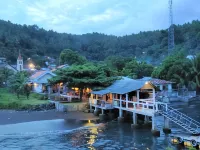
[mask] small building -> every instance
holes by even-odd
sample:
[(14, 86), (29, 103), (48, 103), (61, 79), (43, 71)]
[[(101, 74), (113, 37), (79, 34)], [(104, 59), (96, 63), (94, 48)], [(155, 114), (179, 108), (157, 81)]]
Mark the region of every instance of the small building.
[(29, 79), (29, 83), (32, 84), (32, 90), (37, 93), (41, 93), (49, 90), (47, 88), (48, 83), (48, 79), (50, 79), (54, 76), (56, 75), (50, 71), (38, 71), (34, 73)]
[(67, 64), (63, 64), (65, 65), (61, 65), (56, 68), (58, 69), (64, 69), (69, 67), (69, 65)]
[[(140, 80), (136, 80), (125, 77), (122, 77), (122, 79), (116, 81), (110, 86), (102, 90), (98, 91), (92, 91), (91, 94), (89, 101), (91, 109), (94, 107), (94, 112), (98, 112), (100, 108), (103, 116), (104, 115), (104, 111), (107, 110), (118, 109), (119, 111), (119, 115), (118, 120), (119, 120), (123, 118), (124, 111), (125, 112), (133, 113), (133, 123), (137, 125), (137, 114), (144, 115), (145, 117), (146, 118), (151, 117), (154, 124), (154, 115), (158, 109), (156, 104), (155, 97), (155, 87), (149, 82)], [(153, 124), (152, 129), (155, 129)]]
[(0, 57), (0, 64), (2, 64), (6, 63), (6, 58), (2, 57)]
[(52, 70), (56, 68), (56, 64), (51, 64), (47, 67), (51, 70)]
[(148, 81), (152, 83), (151, 84), (155, 85), (154, 86), (158, 87), (160, 91), (167, 90), (168, 92), (172, 92), (172, 84), (176, 83), (174, 82), (168, 81), (160, 79), (153, 78), (149, 77), (145, 77), (141, 79), (138, 80)]
[(53, 69), (52, 68), (52, 72), (53, 72), (59, 69), (64, 69), (70, 67), (68, 64), (63, 64), (65, 65), (61, 65)]
[(6, 68), (13, 71), (15, 73), (18, 71), (12, 66), (8, 64), (0, 64), (0, 69)]
[(17, 69), (11, 65), (8, 64), (6, 60), (6, 58), (2, 57), (0, 57), (0, 69), (2, 69), (6, 68), (13, 71), (15, 74), (17, 71)]
[(171, 131), (169, 124), (169, 120), (175, 123), (189, 132), (189, 133), (197, 135), (200, 134), (199, 127), (200, 123), (194, 120), (188, 116), (184, 114), (173, 108), (166, 103), (156, 101), (155, 96), (155, 87), (150, 81), (142, 80), (134, 80), (126, 77), (122, 77), (122, 78), (116, 81), (110, 86), (102, 90), (98, 91), (92, 91), (90, 99), (89, 98), (90, 110), (94, 109), (94, 114), (97, 115), (99, 114), (100, 120), (105, 120), (108, 116), (117, 115), (113, 112), (118, 112), (118, 122), (122, 122), (127, 114), (129, 115), (131, 114), (133, 122), (132, 127), (136, 127), (139, 125), (138, 118), (139, 117), (143, 116), (144, 120), (144, 123), (152, 123), (152, 133), (157, 136), (160, 136), (160, 132), (158, 130), (156, 120), (156, 116), (160, 115), (164, 117), (163, 126), (164, 124), (163, 133), (170, 133)]

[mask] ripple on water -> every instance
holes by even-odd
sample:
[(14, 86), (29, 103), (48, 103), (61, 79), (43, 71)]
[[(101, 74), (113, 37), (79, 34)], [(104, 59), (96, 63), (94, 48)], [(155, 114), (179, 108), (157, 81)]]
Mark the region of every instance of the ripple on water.
[[(34, 124), (30, 123), (24, 124), (26, 125), (19, 124), (18, 130), (21, 127), (29, 126), (29, 132), (25, 132), (19, 131), (17, 133), (9, 132), (11, 134), (3, 134), (2, 129), (4, 128), (0, 126), (0, 150), (28, 150), (38, 150), (38, 148), (42, 150), (67, 149), (74, 150), (72, 149), (78, 150), (78, 149), (82, 150), (86, 149), (99, 150), (103, 149), (104, 150), (128, 149), (147, 150), (164, 150), (168, 147), (172, 147), (175, 149), (179, 149), (172, 145), (169, 141), (169, 136), (164, 134), (161, 131), (161, 137), (157, 138), (153, 137), (150, 129), (143, 129), (145, 128), (137, 129), (131, 129), (130, 124), (122, 123), (124, 124), (113, 123), (94, 125), (93, 123), (91, 126), (87, 125), (86, 127), (82, 126), (76, 127), (76, 129), (68, 129), (72, 127), (60, 120), (60, 121), (51, 122), (45, 123), (39, 122)], [(194, 110), (194, 108), (190, 108), (186, 105), (177, 106), (179, 109), (195, 119), (199, 118), (200, 109), (196, 109), (200, 107), (200, 104), (195, 105), (195, 112), (190, 110)], [(186, 132), (181, 128), (175, 124), (171, 124), (173, 134), (174, 133), (181, 133)], [(157, 123), (157, 127), (162, 128), (163, 124), (163, 117), (158, 117)], [(31, 129), (37, 128), (42, 125), (46, 128), (41, 127), (38, 131), (31, 132), (30, 133)], [(14, 128), (18, 126), (15, 125), (6, 129)], [(76, 125), (72, 124), (73, 128)], [(22, 131), (27, 131), (26, 129)]]
[(23, 150), (28, 149), (38, 149), (40, 146), (40, 149), (65, 149), (67, 148), (72, 149), (72, 147), (76, 148), (77, 149), (83, 149), (83, 146), (87, 147), (93, 144), (97, 136), (99, 130), (103, 130), (100, 128), (103, 128), (103, 124), (94, 125), (94, 124), (90, 126), (85, 126), (70, 130), (61, 130), (51, 131), (35, 132), (31, 132), (8, 134), (1, 134), (0, 136), (0, 140), (1, 146), (0, 144), (0, 149), (10, 149), (14, 150), (19, 148)]

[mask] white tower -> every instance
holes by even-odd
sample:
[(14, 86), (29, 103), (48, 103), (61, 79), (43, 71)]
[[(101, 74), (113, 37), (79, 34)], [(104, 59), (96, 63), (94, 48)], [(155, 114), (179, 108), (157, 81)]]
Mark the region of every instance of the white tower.
[(23, 58), (21, 57), (21, 53), (19, 51), (19, 55), (17, 61), (17, 71), (23, 71)]

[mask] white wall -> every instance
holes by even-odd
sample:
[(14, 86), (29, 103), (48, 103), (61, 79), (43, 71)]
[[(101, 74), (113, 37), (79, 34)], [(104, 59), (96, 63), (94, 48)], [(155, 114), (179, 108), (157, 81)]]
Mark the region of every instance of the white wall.
[(48, 74), (45, 75), (38, 79), (37, 82), (42, 83), (48, 83), (48, 79), (51, 79), (53, 76), (52, 75), (48, 73)]
[(17, 59), (17, 70), (19, 71), (23, 71), (24, 70), (23, 67), (23, 60), (19, 59), (21, 60)]
[(37, 93), (41, 93), (42, 91), (42, 84), (38, 84), (34, 83), (33, 86), (33, 91)]

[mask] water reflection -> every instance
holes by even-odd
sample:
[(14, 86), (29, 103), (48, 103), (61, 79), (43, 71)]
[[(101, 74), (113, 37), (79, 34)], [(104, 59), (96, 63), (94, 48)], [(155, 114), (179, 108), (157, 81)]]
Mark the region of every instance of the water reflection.
[[(123, 149), (154, 150), (164, 150), (168, 147), (172, 147), (173, 149), (182, 150), (183, 148), (179, 146), (175, 146), (170, 144), (169, 136), (161, 132), (161, 137), (157, 138), (152, 136), (151, 131), (149, 128), (132, 129), (129, 123), (118, 124), (117, 122), (112, 122), (104, 124), (100, 124), (96, 125), (90, 121), (85, 122), (87, 123), (82, 124), (72, 120), (53, 120), (49, 121), (40, 121), (0, 126), (0, 149), (4, 149), (13, 150), (18, 149), (22, 150), (31, 149), (46, 149), (50, 150), (57, 149), (78, 149), (82, 150), (87, 149), (95, 150), (104, 149)], [(200, 113), (200, 104), (195, 102), (190, 104), (180, 105), (176, 105), (172, 107), (179, 108), (181, 112), (188, 113), (188, 115), (199, 121)], [(174, 133), (181, 133), (185, 132), (184, 130), (174, 124), (171, 124), (173, 134)], [(163, 121), (163, 117), (158, 117), (157, 124), (159, 128), (162, 128)]]
[(0, 135), (5, 134), (18, 134), (22, 133), (23, 134), (28, 133), (26, 134), (32, 133), (39, 132), (37, 133), (44, 132), (48, 132), (60, 130), (73, 129), (81, 126), (81, 125), (73, 123), (74, 122), (69, 122), (65, 120), (61, 119), (57, 119), (59, 120), (53, 120), (41, 121), (37, 121), (22, 123), (13, 124), (9, 125), (0, 125)]

